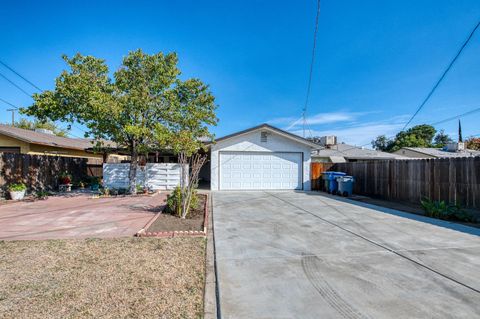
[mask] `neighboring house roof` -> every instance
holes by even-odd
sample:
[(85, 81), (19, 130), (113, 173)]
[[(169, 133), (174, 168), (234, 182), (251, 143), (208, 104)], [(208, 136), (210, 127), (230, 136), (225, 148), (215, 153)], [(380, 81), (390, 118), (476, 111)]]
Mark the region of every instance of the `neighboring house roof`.
[(265, 123), (260, 125), (244, 130), (219, 138), (215, 139), (215, 142), (223, 141), (228, 139), (246, 134), (250, 133), (254, 131), (259, 131), (266, 130), (280, 135), (284, 137), (309, 146), (313, 148), (321, 148), (321, 146), (306, 139), (297, 135), (291, 133), (275, 127)]
[(480, 151), (473, 150), (469, 149), (467, 149), (463, 151), (452, 152), (450, 151), (446, 151), (440, 148), (435, 148), (413, 147), (404, 147), (399, 150), (396, 152), (400, 152), (403, 150), (408, 150), (419, 153), (439, 158), (452, 157), (465, 157), (480, 156)]
[[(15, 127), (8, 125), (0, 124), (0, 134), (14, 138), (22, 141), (28, 143), (48, 146), (66, 148), (70, 149), (85, 150), (93, 147), (93, 140), (89, 139), (73, 138), (63, 137), (57, 136), (53, 134), (43, 133), (25, 129)], [(113, 143), (107, 141), (105, 146), (114, 147)]]
[(312, 157), (327, 157), (332, 158), (341, 156), (347, 159), (358, 159), (362, 160), (375, 159), (407, 159), (407, 157), (397, 154), (389, 153), (375, 150), (371, 149), (366, 149), (359, 147), (341, 143), (341, 144), (332, 145), (327, 148), (320, 149), (312, 153)]

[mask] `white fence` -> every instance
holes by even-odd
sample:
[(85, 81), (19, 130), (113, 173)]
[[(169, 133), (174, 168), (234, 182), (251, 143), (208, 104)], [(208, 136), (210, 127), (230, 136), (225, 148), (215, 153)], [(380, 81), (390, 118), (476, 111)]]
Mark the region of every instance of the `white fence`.
[[(180, 164), (172, 163), (147, 163), (146, 166), (138, 166), (137, 170), (136, 183), (138, 185), (145, 186), (152, 190), (161, 190), (172, 189), (180, 184), (181, 173), (182, 169)], [(103, 166), (103, 183), (105, 187), (112, 188), (129, 188), (129, 177), (130, 163), (105, 163)], [(188, 166), (186, 168), (188, 172)]]

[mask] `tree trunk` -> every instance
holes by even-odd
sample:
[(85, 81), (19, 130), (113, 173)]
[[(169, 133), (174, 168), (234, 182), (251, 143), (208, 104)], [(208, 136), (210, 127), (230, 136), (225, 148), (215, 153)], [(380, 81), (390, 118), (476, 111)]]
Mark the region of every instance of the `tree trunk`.
[(179, 156), (179, 162), (182, 166), (181, 187), (181, 218), (185, 219), (190, 209), (192, 197), (195, 196), (194, 192), (198, 185), (199, 175), (200, 169), (204, 164), (206, 160), (206, 155), (202, 155), (198, 153), (194, 154), (189, 159), (185, 154), (181, 153)]
[(188, 159), (185, 153), (181, 152), (178, 156), (178, 160), (180, 165), (181, 165), (181, 178), (180, 182), (181, 194), (181, 218), (185, 219), (188, 212), (187, 201), (187, 187), (188, 183), (187, 179), (188, 175), (188, 168), (187, 170)]
[(130, 188), (130, 190), (129, 188), (131, 194), (136, 194), (136, 175), (138, 164), (138, 156), (136, 148), (136, 144), (134, 140), (132, 143), (131, 160), (129, 174)]

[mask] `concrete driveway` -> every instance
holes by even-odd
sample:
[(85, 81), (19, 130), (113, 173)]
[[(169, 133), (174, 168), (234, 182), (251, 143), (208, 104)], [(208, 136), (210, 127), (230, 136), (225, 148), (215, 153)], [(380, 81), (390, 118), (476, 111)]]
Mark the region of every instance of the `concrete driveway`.
[(213, 197), (213, 211), (220, 308), (222, 318), (479, 318), (480, 312), (480, 230), (355, 202), (308, 192), (214, 192)]
[(137, 196), (139, 197), (131, 197), (92, 198), (91, 195), (83, 194), (72, 195), (66, 196), (50, 197), (46, 200), (40, 200), (32, 202), (19, 202), (0, 205), (0, 240), (23, 240), (100, 237), (119, 237), (132, 236), (143, 227), (154, 215), (164, 203), (165, 196), (161, 193), (151, 197)]

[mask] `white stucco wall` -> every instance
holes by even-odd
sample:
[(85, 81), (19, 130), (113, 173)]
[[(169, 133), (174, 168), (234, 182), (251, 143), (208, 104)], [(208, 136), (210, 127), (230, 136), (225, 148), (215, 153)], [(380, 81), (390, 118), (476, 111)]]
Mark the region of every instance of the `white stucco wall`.
[(237, 136), (218, 142), (211, 147), (211, 190), (218, 190), (219, 184), (219, 151), (237, 151), (260, 152), (303, 152), (303, 190), (311, 190), (310, 176), (311, 148), (307, 145), (282, 136), (277, 133), (270, 131), (266, 142), (261, 142), (261, 132), (264, 129)]

